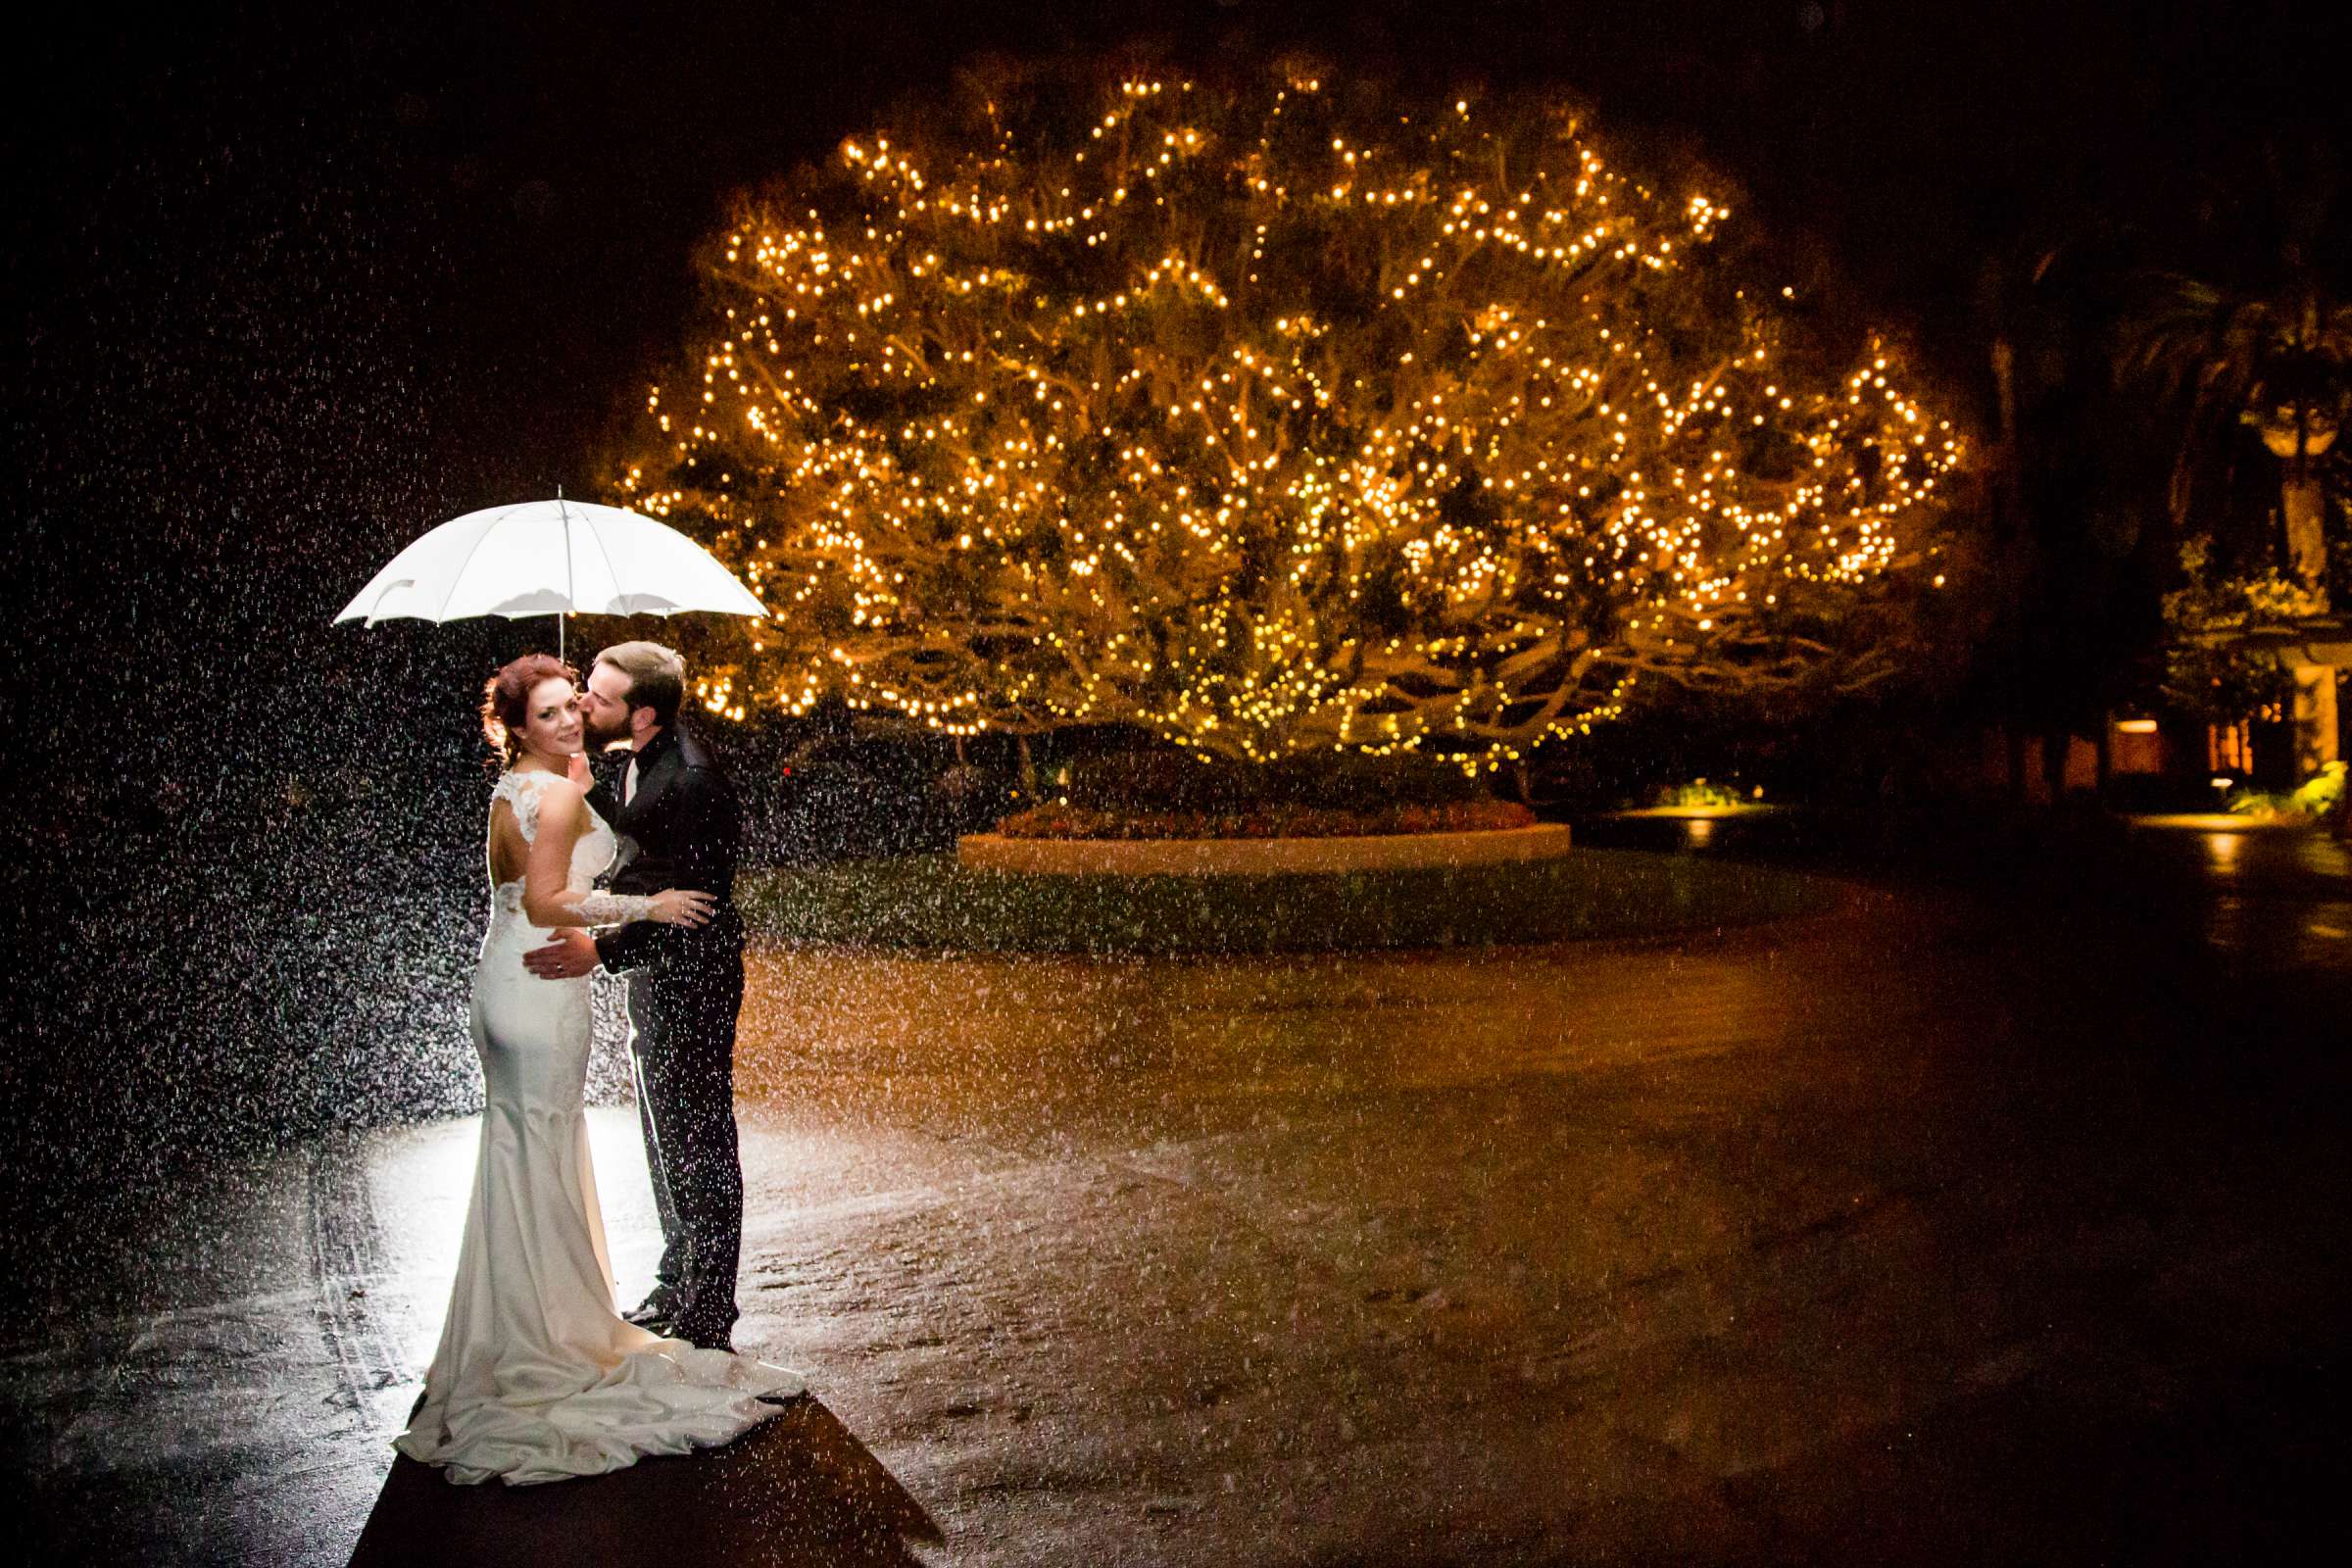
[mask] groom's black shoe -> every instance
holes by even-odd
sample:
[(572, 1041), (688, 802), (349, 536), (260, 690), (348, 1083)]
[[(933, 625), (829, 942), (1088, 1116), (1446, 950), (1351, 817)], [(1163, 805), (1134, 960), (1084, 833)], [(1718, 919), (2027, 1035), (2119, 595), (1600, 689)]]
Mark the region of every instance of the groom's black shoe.
[(633, 1325), (667, 1336), (673, 1309), (669, 1300), (657, 1292), (635, 1307), (622, 1314), (623, 1319)]

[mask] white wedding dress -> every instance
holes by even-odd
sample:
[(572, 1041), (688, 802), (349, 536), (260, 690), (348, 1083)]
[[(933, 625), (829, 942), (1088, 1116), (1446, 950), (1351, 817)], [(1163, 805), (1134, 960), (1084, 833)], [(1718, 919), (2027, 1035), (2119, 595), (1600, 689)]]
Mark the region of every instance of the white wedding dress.
[[(443, 1467), (452, 1482), (528, 1484), (609, 1472), (647, 1456), (723, 1445), (771, 1416), (805, 1388), (797, 1374), (733, 1354), (658, 1337), (618, 1317), (582, 1109), (591, 1032), (590, 981), (539, 979), (524, 969), (521, 956), (549, 940), (523, 913), (521, 882), (498, 883), (474, 977), (470, 1026), (487, 1087), (479, 1152), (451, 1303), (422, 1401), (394, 1446), (414, 1459)], [(615, 853), (615, 834), (591, 810), (568, 868), (570, 889), (583, 892)], [(493, 800), (508, 801), (526, 841), (535, 836), (541, 792), (557, 774), (511, 770), (498, 781)]]

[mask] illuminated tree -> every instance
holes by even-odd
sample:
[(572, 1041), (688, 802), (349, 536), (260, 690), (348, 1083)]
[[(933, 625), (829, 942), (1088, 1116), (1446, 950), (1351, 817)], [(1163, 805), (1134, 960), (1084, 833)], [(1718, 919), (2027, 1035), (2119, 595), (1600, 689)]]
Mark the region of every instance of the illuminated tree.
[(1819, 665), (1825, 628), (1870, 582), (1913, 562), (1958, 450), (1949, 429), (1899, 389), (1885, 349), (1827, 378), (1807, 375), (1765, 300), (1709, 263), (1724, 209), (1698, 192), (1656, 193), (1605, 165), (1575, 114), (1541, 101), (1410, 103), (1290, 70), (1237, 91), (1172, 77), (1092, 80), (1045, 72), (975, 81), (937, 119), (849, 139), (827, 165), (750, 202), (709, 263), (710, 338), (686, 383), (654, 392), (646, 449), (619, 483), (634, 506), (694, 521), (777, 612), (704, 693), (723, 712), (765, 702), (801, 710), (829, 689), (954, 733), (1124, 719), (1209, 754), (1263, 760), (1316, 748), (1425, 748), (1490, 766), (1621, 711), (1633, 688), (1785, 686)]

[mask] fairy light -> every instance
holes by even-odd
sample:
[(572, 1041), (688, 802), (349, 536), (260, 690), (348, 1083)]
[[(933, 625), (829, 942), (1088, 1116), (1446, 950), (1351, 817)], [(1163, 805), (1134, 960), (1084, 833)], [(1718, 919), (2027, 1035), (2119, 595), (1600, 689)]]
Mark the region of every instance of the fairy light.
[(1439, 749), (1477, 771), (1620, 717), (1640, 683), (1761, 684), (1794, 674), (1788, 620), (1918, 561), (1963, 449), (1952, 428), (1907, 390), (1883, 344), (1842, 379), (1817, 384), (1784, 360), (1774, 299), (1709, 306), (1698, 285), (1729, 209), (1701, 193), (1666, 199), (1611, 169), (1575, 123), (1542, 108), (1469, 101), (1365, 120), (1295, 75), (1251, 95), (1129, 77), (1061, 130), (1013, 129), (992, 101), (968, 103), (949, 134), (855, 136), (795, 197), (747, 207), (712, 265), (713, 316), (690, 379), (650, 393), (646, 443), (617, 483), (645, 511), (695, 517), (778, 612), (699, 693), (708, 710), (735, 717), (761, 703), (804, 712), (828, 691), (955, 735), (1117, 718), (1204, 753), (1263, 760), (1308, 748)]

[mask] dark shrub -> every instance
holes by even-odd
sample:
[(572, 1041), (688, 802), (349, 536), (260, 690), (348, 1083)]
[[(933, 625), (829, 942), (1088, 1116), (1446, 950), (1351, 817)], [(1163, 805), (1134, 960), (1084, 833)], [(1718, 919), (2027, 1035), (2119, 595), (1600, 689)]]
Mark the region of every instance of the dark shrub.
[(984, 810), (992, 818), (1004, 805), (964, 776), (947, 791), (939, 788), (943, 775), (954, 770), (945, 749), (920, 736), (825, 736), (808, 741), (782, 759), (765, 788), (750, 793), (748, 847), (756, 859), (804, 864), (834, 859), (937, 850), (951, 845), (969, 817)]

